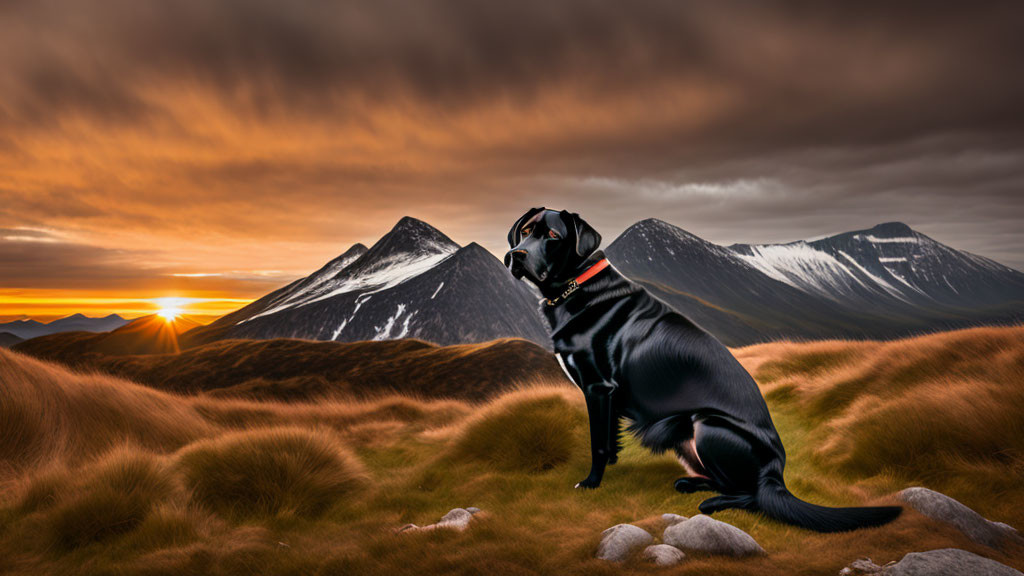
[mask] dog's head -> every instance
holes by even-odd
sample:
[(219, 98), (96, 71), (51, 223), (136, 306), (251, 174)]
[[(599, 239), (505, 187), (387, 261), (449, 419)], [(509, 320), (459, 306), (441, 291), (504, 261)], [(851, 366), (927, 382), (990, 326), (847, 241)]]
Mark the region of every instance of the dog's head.
[(600, 245), (601, 236), (577, 214), (566, 211), (549, 210), (542, 207), (531, 209), (516, 221), (508, 233), (509, 251), (505, 256), (504, 263), (516, 279), (525, 278), (539, 287), (556, 286), (567, 282), (576, 275), (577, 270)]

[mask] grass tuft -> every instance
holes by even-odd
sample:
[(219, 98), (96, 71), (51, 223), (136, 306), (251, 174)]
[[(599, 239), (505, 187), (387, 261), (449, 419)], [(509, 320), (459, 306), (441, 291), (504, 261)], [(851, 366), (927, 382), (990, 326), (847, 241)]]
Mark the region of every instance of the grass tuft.
[(195, 501), (219, 513), (232, 517), (250, 517), (286, 514), (308, 517), (318, 516), (335, 503), (358, 494), (367, 484), (368, 476), (361, 461), (328, 430), (282, 427), (232, 433), (195, 443), (185, 448), (179, 455), (179, 466)]
[(582, 436), (588, 431), (585, 411), (577, 404), (570, 403), (563, 392), (524, 389), (501, 397), (482, 408), (479, 414), (465, 425), (456, 439), (453, 454), (457, 457), (486, 463), (501, 471), (537, 473), (549, 470), (569, 461), (572, 455), (585, 447)]
[(143, 522), (153, 507), (172, 492), (172, 483), (165, 467), (153, 456), (128, 447), (115, 450), (86, 471), (66, 498), (61, 499), (46, 515), (45, 520), (56, 544), (65, 549), (73, 549), (130, 531)]

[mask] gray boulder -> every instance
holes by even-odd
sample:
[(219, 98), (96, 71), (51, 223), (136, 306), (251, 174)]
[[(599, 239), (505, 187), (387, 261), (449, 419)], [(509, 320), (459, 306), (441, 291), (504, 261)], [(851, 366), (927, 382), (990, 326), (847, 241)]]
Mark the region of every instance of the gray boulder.
[(884, 566), (879, 566), (866, 559), (859, 560), (839, 572), (840, 576), (875, 574), (882, 576), (1024, 576), (1019, 571), (993, 560), (959, 549), (946, 548), (923, 552), (906, 554), (899, 562)]
[(1005, 524), (990, 521), (960, 502), (941, 493), (922, 487), (913, 487), (900, 491), (897, 496), (919, 512), (933, 519), (952, 524), (973, 541), (992, 547), (998, 547), (1006, 538), (1020, 538), (1015, 529)]
[(627, 559), (631, 551), (635, 548), (649, 544), (653, 541), (653, 536), (641, 528), (628, 524), (620, 524), (603, 531), (601, 541), (596, 554), (596, 558), (617, 562)]
[(643, 558), (648, 561), (660, 566), (669, 566), (677, 564), (685, 559), (685, 554), (675, 547), (665, 544), (649, 545), (643, 552)]
[(663, 540), (666, 544), (685, 550), (693, 550), (713, 554), (739, 557), (766, 553), (762, 547), (748, 534), (738, 528), (705, 515), (698, 515), (689, 519), (670, 526), (665, 529)]

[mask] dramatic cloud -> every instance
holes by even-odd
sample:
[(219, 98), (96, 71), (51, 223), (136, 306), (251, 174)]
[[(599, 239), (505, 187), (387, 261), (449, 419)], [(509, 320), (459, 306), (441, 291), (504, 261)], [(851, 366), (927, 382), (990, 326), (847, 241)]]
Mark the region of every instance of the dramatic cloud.
[[(637, 219), (656, 215), (719, 243), (789, 240), (899, 219), (949, 244), (1024, 268), (1021, 187), (1024, 180), (1024, 75), (1019, 74), (1019, 56), (1024, 50), (1024, 10), (1018, 2), (936, 3), (573, 1), (478, 2), (470, 0), (346, 2), (245, 0), (0, 1), (0, 228), (58, 230), (88, 250), (146, 251), (145, 258), (125, 259), (123, 271), (218, 275), (231, 270), (281, 270), (283, 276), (305, 274), (355, 242), (371, 242), (405, 214), (424, 218), (462, 243), (476, 241), (499, 253), (507, 224), (530, 205), (567, 207), (595, 221), (609, 239)], [(32, 288), (31, 269), (45, 283), (44, 265), (10, 273)], [(23, 237), (15, 240), (44, 259), (57, 256)], [(84, 274), (81, 282), (102, 284), (105, 276)]]

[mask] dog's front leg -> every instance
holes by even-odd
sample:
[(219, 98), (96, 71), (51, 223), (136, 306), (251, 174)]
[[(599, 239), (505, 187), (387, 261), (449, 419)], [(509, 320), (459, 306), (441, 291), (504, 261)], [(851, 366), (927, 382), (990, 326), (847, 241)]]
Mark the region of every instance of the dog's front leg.
[(600, 383), (587, 386), (584, 390), (588, 413), (591, 439), (592, 467), (588, 477), (576, 484), (574, 488), (597, 488), (600, 484), (606, 466), (615, 453), (615, 431), (618, 421), (613, 409), (612, 396), (615, 386), (608, 383)]

